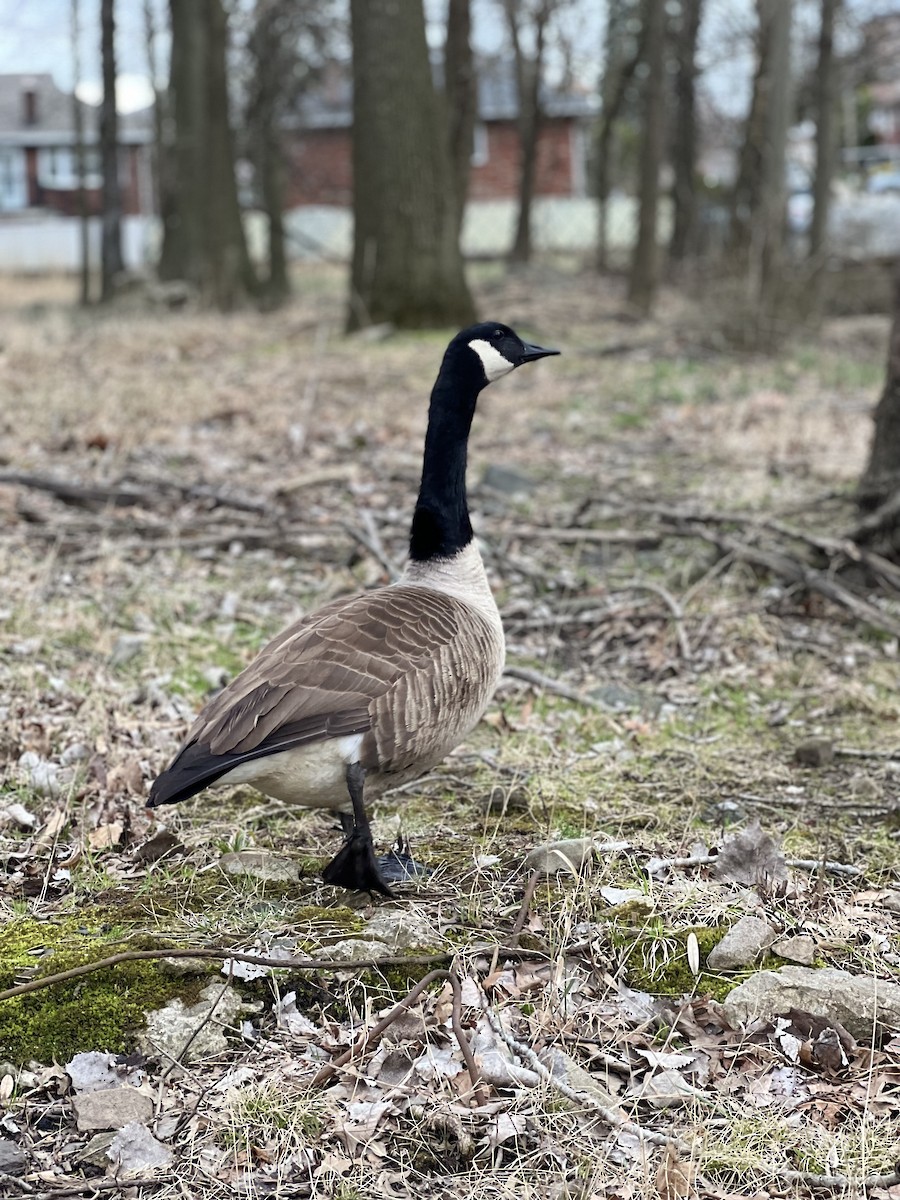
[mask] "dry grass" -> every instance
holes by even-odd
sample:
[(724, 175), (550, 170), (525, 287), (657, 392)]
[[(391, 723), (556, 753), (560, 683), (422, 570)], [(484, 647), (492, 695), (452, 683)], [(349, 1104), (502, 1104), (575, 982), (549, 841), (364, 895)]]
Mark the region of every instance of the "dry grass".
[[(820, 533), (836, 534), (852, 520), (850, 490), (864, 459), (887, 327), (879, 317), (830, 323), (819, 340), (768, 360), (710, 355), (696, 317), (678, 296), (666, 296), (656, 321), (623, 323), (615, 284), (549, 273), (482, 281), (481, 308), (565, 352), (490, 389), (480, 406), (471, 447), (473, 514), (507, 626), (511, 658), (622, 706), (611, 715), (505, 680), (489, 721), (431, 777), (378, 805), (375, 835), (386, 844), (403, 828), (432, 872), (399, 903), (428, 922), (433, 950), (449, 945), (524, 1042), (565, 1048), (613, 1091), (631, 1119), (691, 1143), (701, 1195), (808, 1194), (789, 1170), (862, 1175), (889, 1171), (897, 1159), (897, 1080), (881, 1051), (860, 1047), (842, 1079), (792, 1065), (772, 1030), (743, 1045), (698, 998), (682, 1007), (686, 931), (723, 928), (753, 904), (787, 930), (809, 932), (826, 963), (896, 979), (900, 950), (899, 918), (878, 899), (897, 884), (897, 761), (840, 757), (818, 771), (795, 766), (793, 746), (813, 734), (858, 751), (897, 747), (896, 645), (816, 599), (719, 557), (699, 540), (683, 536), (645, 547), (532, 537), (532, 527), (641, 530), (647, 503), (781, 517)], [(194, 708), (286, 622), (332, 595), (381, 581), (384, 570), (350, 533), (370, 511), (389, 555), (402, 560), (430, 386), (446, 334), (347, 339), (341, 336), (342, 279), (319, 268), (301, 275), (294, 303), (272, 316), (154, 312), (133, 296), (112, 314), (80, 316), (66, 306), (69, 281), (2, 280), (0, 467), (90, 484), (146, 486), (160, 503), (82, 510), (39, 491), (0, 484), (0, 712), (4, 789), (38, 818), (36, 831), (0, 828), (9, 867), (2, 911), (49, 921), (102, 908), (129, 913), (129, 934), (318, 951), (359, 930), (372, 911), (365, 898), (336, 897), (316, 877), (339, 837), (320, 814), (292, 814), (251, 796), (202, 797), (165, 814), (183, 849), (158, 864), (140, 864), (131, 852), (157, 825), (141, 806), (146, 783), (166, 761)], [(655, 1196), (660, 1157), (545, 1085), (495, 1087), (483, 1111), (462, 1102), (451, 1077), (387, 1085), (373, 1067), (347, 1072), (327, 1091), (310, 1087), (319, 1059), (352, 1039), (406, 984), (389, 973), (317, 979), (296, 1002), (319, 1032), (303, 1037), (275, 1027), (272, 1011), (284, 981), (256, 985), (255, 1038), (163, 1088), (157, 1135), (177, 1149), (177, 1178), (145, 1194), (372, 1196)], [(862, 881), (795, 874), (784, 897), (716, 883), (697, 868), (648, 877), (648, 855), (684, 855), (756, 817), (798, 857), (829, 857), (862, 867)], [(541, 884), (532, 903), (523, 942), (551, 964), (543, 976), (491, 979), (492, 961), (471, 947), (508, 936), (521, 902), (523, 854), (542, 839), (588, 835), (628, 841), (628, 851), (602, 856), (589, 873)], [(689, 1103), (658, 1110), (645, 1096), (652, 1050), (706, 1056)], [(220, 852), (254, 846), (295, 856), (302, 882), (281, 890), (220, 875)], [(432, 996), (396, 1043), (413, 1060), (453, 1048), (441, 1003)], [(29, 1142), (41, 1170), (79, 1175), (71, 1121), (61, 1142)], [(59, 1084), (39, 1073), (12, 1096), (14, 1114), (40, 1114)], [(634, 581), (662, 585), (682, 602), (692, 661), (684, 662), (667, 607)], [(532, 489), (509, 497), (479, 485), (490, 463), (525, 473)], [(615, 981), (664, 997), (651, 1019), (628, 1015)], [(19, 757), (29, 751), (57, 769), (58, 791), (41, 795)], [(619, 910), (600, 889), (637, 888), (645, 899)], [(120, 821), (117, 845), (92, 849), (92, 833)], [(369, 1129), (354, 1105), (388, 1104)], [(631, 1073), (605, 1075), (603, 1054), (624, 1061)], [(204, 496), (171, 491), (174, 484), (208, 488)], [(228, 507), (228, 498), (259, 504), (261, 512)], [(38, 831), (56, 819), (52, 846)]]

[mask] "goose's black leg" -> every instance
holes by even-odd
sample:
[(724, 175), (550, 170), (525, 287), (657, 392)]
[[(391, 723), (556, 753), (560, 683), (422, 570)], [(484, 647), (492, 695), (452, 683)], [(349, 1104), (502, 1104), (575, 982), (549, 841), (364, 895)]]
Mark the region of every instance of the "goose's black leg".
[[(365, 810), (363, 797), (365, 774), (364, 768), (357, 762), (347, 766), (346, 777), (347, 786), (353, 807), (352, 825), (346, 841), (336, 856), (324, 869), (323, 878), (326, 883), (341, 886), (351, 890), (377, 891), (389, 897), (395, 896), (382, 876), (375, 858), (369, 823)], [(346, 814), (340, 814), (342, 826), (347, 830)]]

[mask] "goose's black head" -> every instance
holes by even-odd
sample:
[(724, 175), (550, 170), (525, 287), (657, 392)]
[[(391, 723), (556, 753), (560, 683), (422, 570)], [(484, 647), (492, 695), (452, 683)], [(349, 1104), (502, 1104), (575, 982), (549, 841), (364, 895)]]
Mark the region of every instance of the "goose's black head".
[(541, 347), (524, 341), (507, 325), (497, 322), (481, 322), (461, 331), (453, 340), (448, 348), (446, 361), (453, 363), (454, 369), (472, 379), (479, 390), (488, 384), (526, 363), (548, 356), (558, 355), (560, 351)]

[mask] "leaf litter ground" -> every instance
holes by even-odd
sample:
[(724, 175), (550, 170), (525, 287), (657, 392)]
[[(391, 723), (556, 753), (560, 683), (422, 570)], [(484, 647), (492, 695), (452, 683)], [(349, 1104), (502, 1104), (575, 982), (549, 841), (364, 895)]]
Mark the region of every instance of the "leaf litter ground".
[[(728, 1021), (719, 1002), (758, 966), (784, 965), (774, 953), (733, 972), (712, 970), (706, 959), (727, 929), (748, 913), (811, 945), (815, 964), (896, 982), (900, 957), (896, 593), (847, 584), (872, 618), (757, 561), (775, 552), (827, 574), (854, 519), (851, 491), (864, 459), (887, 333), (882, 319), (842, 319), (773, 360), (728, 356), (708, 346), (707, 315), (668, 295), (654, 323), (628, 322), (614, 284), (544, 271), (507, 282), (485, 271), (480, 307), (565, 353), (487, 391), (473, 429), (470, 468), (474, 520), (506, 625), (511, 668), (483, 725), (436, 772), (378, 804), (374, 829), (382, 847), (404, 838), (429, 871), (388, 906), (333, 892), (317, 880), (340, 835), (320, 813), (292, 813), (244, 789), (149, 815), (142, 800), (197, 707), (288, 622), (335, 595), (384, 582), (403, 557), (430, 388), (445, 336), (341, 337), (341, 277), (309, 269), (290, 308), (267, 317), (156, 313), (135, 300), (101, 319), (72, 314), (60, 284), (4, 284), (1, 382), (8, 401), (0, 437), (2, 760), (2, 988), (117, 952), (213, 947), (283, 958), (432, 958), (429, 962), (307, 971), (177, 959), (130, 962), (0, 1003), (0, 1170), (10, 1195), (71, 1194), (130, 1186), (138, 1196), (747, 1196), (831, 1194), (898, 1196), (900, 1081), (897, 1033), (880, 1027), (866, 1040), (800, 1012), (742, 1027)], [(144, 1013), (174, 999), (212, 1036), (174, 1062), (142, 1032)], [(90, 1127), (80, 1098), (113, 1085), (137, 1090), (153, 1104), (141, 1121)], [(563, 839), (584, 866), (539, 876), (524, 866), (529, 850)], [(446, 971), (363, 1049), (359, 1039), (433, 967)], [(281, 880), (223, 872), (221, 858), (251, 854)], [(728, 868), (728, 840), (742, 833), (753, 873)], [(474, 1094), (455, 1028), (461, 1030), (482, 1076)], [(350, 1061), (322, 1081), (323, 1067), (350, 1049)]]

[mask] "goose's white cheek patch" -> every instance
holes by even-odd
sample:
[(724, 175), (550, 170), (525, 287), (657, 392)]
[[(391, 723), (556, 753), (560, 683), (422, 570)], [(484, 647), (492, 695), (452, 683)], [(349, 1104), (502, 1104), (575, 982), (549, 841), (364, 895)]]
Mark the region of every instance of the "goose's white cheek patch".
[(469, 342), (469, 346), (479, 357), (482, 363), (487, 381), (494, 381), (513, 370), (515, 365), (508, 360), (490, 343), (481, 339), (476, 339)]

